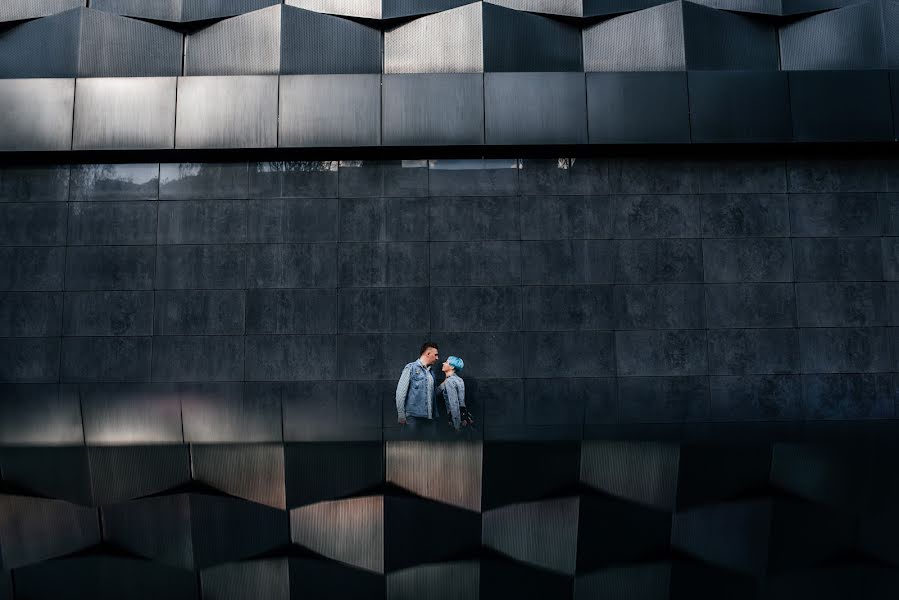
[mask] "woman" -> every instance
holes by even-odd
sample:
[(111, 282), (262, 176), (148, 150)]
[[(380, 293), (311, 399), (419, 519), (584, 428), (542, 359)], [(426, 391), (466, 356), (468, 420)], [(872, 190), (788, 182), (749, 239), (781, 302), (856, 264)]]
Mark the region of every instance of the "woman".
[(458, 374), (464, 367), (464, 362), (460, 357), (451, 356), (442, 364), (442, 371), (446, 379), (439, 386), (439, 392), (443, 395), (450, 418), (450, 424), (458, 433), (462, 426), (471, 425), (473, 420), (465, 405), (465, 387), (463, 379)]

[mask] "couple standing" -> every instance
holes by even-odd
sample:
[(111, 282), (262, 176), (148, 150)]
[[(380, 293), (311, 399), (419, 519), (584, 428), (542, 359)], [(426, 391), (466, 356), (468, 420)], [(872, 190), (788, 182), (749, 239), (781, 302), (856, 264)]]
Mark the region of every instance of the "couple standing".
[(452, 355), (441, 365), (445, 380), (436, 387), (431, 367), (439, 361), (439, 350), (437, 344), (427, 341), (421, 348), (419, 359), (408, 364), (404, 367), (396, 389), (396, 405), (399, 425), (417, 437), (427, 437), (434, 432), (434, 426), (439, 415), (436, 399), (437, 393), (443, 397), (450, 426), (458, 433), (463, 426), (471, 425), (473, 420), (465, 404), (465, 384), (459, 373), (464, 366), (462, 359)]

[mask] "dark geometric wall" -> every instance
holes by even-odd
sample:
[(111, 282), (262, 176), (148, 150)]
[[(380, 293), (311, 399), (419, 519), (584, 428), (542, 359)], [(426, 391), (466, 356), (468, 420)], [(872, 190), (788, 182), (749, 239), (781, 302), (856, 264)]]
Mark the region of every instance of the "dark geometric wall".
[(3, 598), (371, 598), (602, 598), (681, 599), (892, 598), (899, 592), (896, 427), (835, 442), (833, 437), (787, 436), (776, 441), (620, 440), (546, 443), (478, 442), (423, 443), (414, 441), (216, 445), (212, 444), (0, 448), (0, 528)]
[(440, 342), (442, 354), (463, 356), (485, 439), (582, 439), (610, 424), (893, 418), (896, 414), (899, 356), (899, 165), (894, 159), (792, 156), (780, 158), (640, 158), (271, 162), (267, 163), (74, 165), (70, 167), (8, 167), (0, 170), (2, 381), (0, 443), (131, 443), (380, 440), (396, 429), (392, 392), (400, 371), (427, 338)]
[(0, 86), (0, 151), (115, 150), (416, 146), (545, 145), (676, 143), (894, 142), (899, 135), (899, 2), (880, 0), (851, 4), (830, 0), (705, 0), (701, 3), (630, 0), (616, 3), (554, 0), (429, 1), (233, 0), (227, 2), (102, 0), (75, 9), (63, 1), (35, 11), (31, 2), (11, 0), (16, 8), (0, 14)]

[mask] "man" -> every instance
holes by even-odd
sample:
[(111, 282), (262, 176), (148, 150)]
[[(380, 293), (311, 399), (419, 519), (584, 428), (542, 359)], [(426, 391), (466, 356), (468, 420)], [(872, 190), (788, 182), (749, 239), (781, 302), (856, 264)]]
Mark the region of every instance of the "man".
[(437, 416), (437, 404), (435, 400), (435, 381), (431, 368), (439, 359), (437, 343), (427, 342), (421, 346), (419, 359), (406, 365), (403, 370), (396, 389), (396, 404), (399, 424), (412, 433), (426, 434), (430, 432), (431, 426)]

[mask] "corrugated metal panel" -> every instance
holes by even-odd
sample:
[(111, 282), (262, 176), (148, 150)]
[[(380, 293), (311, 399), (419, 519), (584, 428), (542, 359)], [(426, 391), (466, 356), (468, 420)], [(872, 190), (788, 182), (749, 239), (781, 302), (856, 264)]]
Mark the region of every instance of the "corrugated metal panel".
[(586, 75), (589, 136), (590, 143), (690, 143), (689, 111), (686, 73), (670, 72), (648, 72), (644, 73), (590, 73)]
[(480, 563), (472, 561), (416, 566), (396, 572), (389, 573), (386, 578), (387, 590), (386, 599), (391, 600), (413, 600), (423, 598), (431, 600), (459, 600), (479, 597), (480, 583)]
[(491, 4), (502, 6), (520, 11), (576, 17), (580, 17), (584, 16), (584, 11), (583, 0), (485, 0)]
[(680, 453), (678, 445), (649, 442), (615, 442), (585, 441), (582, 446), (580, 481), (594, 488), (616, 497), (658, 509), (673, 510), (676, 498)]
[(99, 445), (108, 444), (182, 443), (181, 407), (177, 396), (170, 387), (147, 384), (110, 384), (86, 387), (82, 390), (81, 401), (86, 443)]
[(261, 555), (267, 552), (286, 546), (289, 542), (288, 514), (284, 511), (236, 498), (201, 494), (190, 494), (191, 514), (191, 534), (196, 568), (202, 569), (210, 566)]
[(281, 509), (286, 509), (285, 482), (285, 463), (283, 446), (271, 444), (200, 445), (196, 444), (191, 446), (191, 458), (193, 478), (231, 495)]
[(485, 512), (483, 516), (483, 544), (516, 560), (542, 568), (570, 575), (575, 573), (577, 553), (577, 533), (579, 510), (579, 498), (562, 498), (522, 504), (515, 504)]
[(483, 74), (462, 74), (436, 75), (384, 75), (382, 89), (382, 143), (386, 145), (463, 145), (482, 144), (484, 140), (484, 90)]
[(186, 385), (180, 392), (185, 441), (197, 443), (243, 443), (280, 442), (282, 434), (282, 413), (280, 395), (244, 393), (243, 386), (239, 383), (220, 385)]
[(318, 12), (372, 19), (389, 19), (434, 13), (451, 9), (475, 1), (473, 0), (286, 0), (286, 4)]
[(314, 504), (290, 510), (291, 541), (331, 559), (370, 571), (384, 573), (384, 500), (382, 496), (369, 496)]
[(71, 148), (75, 86), (75, 79), (22, 79), (18, 80), (0, 80), (0, 129), (4, 134), (0, 139), (0, 151), (58, 150), (67, 150)]
[(84, 440), (80, 404), (77, 394), (70, 393), (67, 388), (62, 390), (55, 384), (41, 385), (5, 385), (0, 388), (0, 445), (63, 445), (82, 444)]
[(193, 548), (191, 532), (190, 497), (183, 494), (142, 499), (120, 504), (113, 504), (101, 508), (105, 540), (116, 546), (163, 564), (186, 569), (194, 568)]
[(86, 506), (92, 506), (90, 479), (87, 451), (85, 446), (3, 448), (0, 452), (0, 468), (4, 481), (14, 484), (17, 488), (36, 495), (49, 497)]
[(784, 26), (780, 30), (780, 42), (781, 62), (783, 70), (875, 69), (886, 68), (886, 58), (883, 33), (878, 3), (866, 2), (836, 10), (812, 16)]
[(480, 2), (420, 18), (386, 31), (384, 35), (384, 73), (479, 73), (484, 71), (483, 6)]
[(384, 450), (381, 442), (362, 443), (318, 443), (288, 444), (285, 448), (287, 496), (288, 506), (292, 507), (349, 496), (374, 488), (384, 482)]
[(277, 124), (278, 78), (274, 76), (250, 76), (246, 77), (179, 77), (177, 109), (176, 148), (258, 148), (275, 147), (277, 143)]
[(381, 128), (381, 75), (285, 75), (280, 78), (279, 123), (279, 147), (299, 147), (376, 146), (380, 144)]
[(899, 68), (899, 37), (896, 33), (899, 29), (899, 1), (887, 0), (883, 0), (882, 4), (884, 32), (892, 32), (892, 36), (888, 33), (885, 37), (885, 47), (887, 64), (889, 68), (894, 69)]
[(61, 501), (32, 497), (0, 495), (0, 532), (2, 563), (7, 568), (16, 568), (73, 552), (98, 543), (100, 538), (99, 526), (96, 509), (80, 507)]
[(89, 447), (88, 451), (91, 473), (91, 484), (94, 504), (99, 505), (115, 503), (169, 490), (190, 481), (190, 457), (187, 445), (162, 444), (153, 446)]
[(668, 600), (670, 597), (671, 565), (662, 563), (651, 563), (607, 568), (598, 571), (577, 577), (575, 585), (575, 598), (631, 598), (645, 600)]
[(88, 556), (51, 561), (16, 571), (17, 598), (53, 598), (57, 600), (78, 600), (85, 598), (100, 600), (119, 600), (123, 597), (122, 590), (128, 590), (128, 597), (134, 600), (156, 600), (163, 597), (169, 600), (197, 600), (199, 592), (195, 573), (142, 560), (110, 556)]
[(684, 46), (684, 31), (680, 1), (666, 4), (611, 19), (587, 28), (583, 31), (584, 67), (586, 71), (612, 72), (617, 71), (664, 71), (683, 70), (687, 67)]
[(82, 25), (80, 42), (78, 76), (83, 77), (111, 77), (176, 76), (181, 74), (182, 62), (182, 34), (151, 24), (90, 9), (82, 9)]
[(279, 4), (279, 0), (122, 0), (92, 0), (91, 7), (96, 9), (126, 16), (137, 17), (161, 21), (178, 22), (199, 21), (232, 16), (249, 12), (274, 5)]
[(0, 78), (26, 77), (30, 78), (53, 77), (74, 77), (78, 75), (82, 11), (87, 9), (75, 9), (52, 16), (25, 23), (0, 34)]
[(188, 37), (184, 56), (184, 73), (189, 76), (204, 75), (255, 75), (278, 74), (280, 70), (282, 6), (275, 6), (219, 22)]
[(32, 0), (5, 0), (0, 6), (0, 22), (6, 22), (45, 17), (79, 7), (86, 6), (86, 0), (43, 0), (39, 2)]
[(167, 149), (174, 147), (175, 120), (176, 78), (107, 78), (85, 79), (79, 81), (76, 89), (73, 150), (85, 150)]
[(481, 442), (444, 442), (394, 441), (387, 443), (387, 480), (424, 498), (432, 499), (454, 506), (480, 512), (481, 508), (481, 494), (483, 446)]
[(204, 600), (230, 600), (240, 598), (254, 598), (258, 600), (290, 600), (289, 560), (285, 558), (260, 559), (226, 564), (203, 570), (200, 574), (201, 585)]
[(381, 50), (381, 33), (376, 29), (346, 19), (288, 7), (284, 7), (282, 15), (281, 74), (335, 74), (380, 73), (382, 61)]
[(286, 5), (302, 8), (307, 10), (338, 15), (372, 19), (378, 19), (382, 18), (382, 0), (285, 0)]
[(488, 144), (562, 144), (587, 142), (587, 117), (585, 79), (584, 73), (486, 73), (485, 78), (485, 139)]
[(737, 12), (773, 15), (782, 15), (782, 0), (691, 0), (696, 4), (703, 5), (712, 8)]
[(683, 2), (683, 11), (686, 64), (689, 69), (702, 70), (727, 69), (736, 70), (777, 70), (778, 66), (777, 40), (774, 27), (751, 18), (697, 5), (690, 2)]
[(582, 71), (581, 48), (581, 33), (577, 28), (546, 17), (526, 13), (487, 4), (483, 6), (483, 67), (486, 72), (501, 72)]

